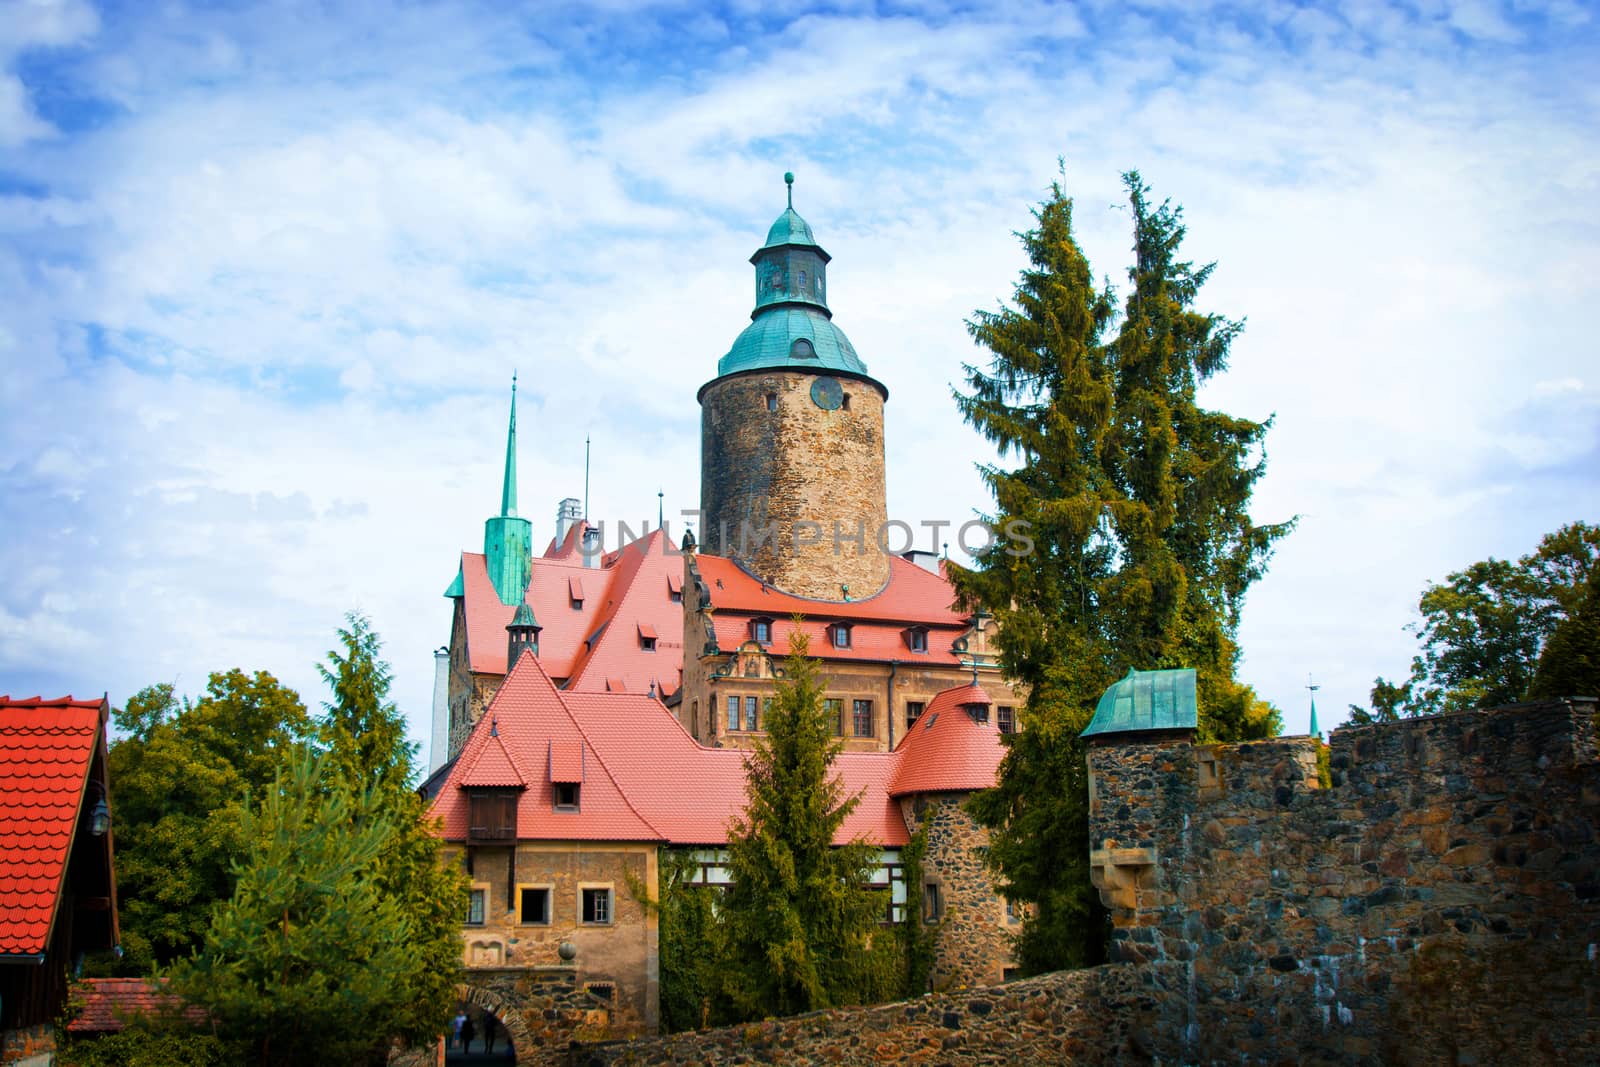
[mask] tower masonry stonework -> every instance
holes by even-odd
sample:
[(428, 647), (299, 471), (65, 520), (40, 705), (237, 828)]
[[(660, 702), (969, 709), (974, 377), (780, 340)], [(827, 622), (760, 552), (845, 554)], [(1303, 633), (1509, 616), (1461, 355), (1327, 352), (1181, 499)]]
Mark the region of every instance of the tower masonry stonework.
[[(884, 448), (884, 391), (873, 381), (771, 369), (724, 377), (710, 384), (702, 395), (702, 517), (705, 551), (738, 559), (763, 580), (796, 595), (828, 601), (873, 595), (889, 581), (889, 562), (878, 541), (886, 523)], [(831, 410), (819, 406), (813, 393), (839, 390), (839, 406)]]

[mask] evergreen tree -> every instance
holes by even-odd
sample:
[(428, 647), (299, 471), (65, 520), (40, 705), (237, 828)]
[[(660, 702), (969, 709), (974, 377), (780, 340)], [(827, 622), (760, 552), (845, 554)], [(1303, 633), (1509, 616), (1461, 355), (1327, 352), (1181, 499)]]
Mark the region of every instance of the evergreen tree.
[(1600, 567), (1592, 567), (1583, 585), (1581, 599), (1571, 599), (1572, 611), (1557, 626), (1544, 647), (1533, 682), (1526, 697), (1531, 700), (1576, 696), (1600, 696)]
[(862, 841), (835, 847), (833, 839), (860, 796), (847, 797), (831, 766), (843, 743), (832, 735), (822, 704), (822, 689), (803, 634), (792, 638), (783, 681), (778, 684), (765, 723), (766, 733), (749, 752), (746, 763), (749, 797), (744, 813), (731, 828), (727, 862), (732, 884), (719, 908), (722, 993), (736, 1015), (743, 1018), (789, 1015), (838, 1004), (863, 1002), (870, 994), (870, 968), (865, 967), (882, 908), (878, 895), (867, 888), (877, 851)]
[(413, 968), (402, 976), (404, 995), (395, 999), (385, 1033), (417, 1044), (438, 1034), (447, 1023), (461, 969), (460, 923), (466, 907), (467, 878), (459, 867), (446, 867), (441, 860), (442, 843), (420, 797), (413, 789), (416, 747), (405, 740), (405, 720), (388, 697), (392, 672), (380, 657), (381, 639), (362, 615), (347, 615), (348, 628), (337, 631), (342, 650), (330, 651), (319, 670), (332, 693), (319, 727), (334, 777), (355, 795), (370, 791), (394, 825), (373, 867), (373, 884), (408, 916)]
[(381, 858), (397, 834), (398, 818), (378, 788), (352, 789), (338, 779), (330, 758), (306, 752), (291, 759), (259, 803), (245, 807), (241, 827), (247, 843), (232, 898), (214, 911), (201, 953), (173, 968), (174, 987), (186, 1000), (205, 1008), (224, 1037), (238, 1044), (249, 1061), (265, 1065), (384, 1062), (395, 1019), (415, 1013), (416, 973), (429, 964), (405, 901), (382, 885)]
[(979, 555), (975, 570), (952, 569), (963, 603), (995, 614), (1002, 669), (1029, 690), (1020, 732), (1010, 736), (997, 787), (972, 798), (970, 809), (992, 832), (990, 857), (1005, 895), (1037, 904), (1018, 941), (1019, 960), (1029, 972), (1093, 963), (1103, 951), (1103, 926), (1088, 878), (1087, 794), (1081, 733), (1100, 694), (1130, 668), (1195, 667), (1204, 738), (1268, 737), (1280, 724), (1275, 710), (1234, 678), (1239, 653), (1234, 638), (1244, 593), (1289, 525), (1255, 526), (1247, 513), (1250, 494), (1264, 467), (1258, 451), (1268, 425), (1201, 409), (1197, 386), (1222, 370), (1241, 324), (1192, 309), (1210, 270), (1181, 260), (1182, 214), (1167, 203), (1152, 207), (1141, 178), (1125, 175), (1132, 213), (1135, 260), (1128, 299), (1115, 338), (1104, 338), (1117, 313), (1110, 286), (1098, 286), (1072, 232), (1072, 204), (1058, 181), (1021, 238), (1028, 260), (1008, 307), (975, 313), (968, 330), (992, 355), (988, 367), (966, 366), (967, 392), (955, 395), (965, 418), (1017, 464), (980, 468), (997, 504), (989, 520), (998, 530), (1026, 530), (1031, 552), (1003, 540)]
[(211, 674), (205, 695), (192, 703), (178, 700), (170, 683), (146, 687), (113, 714), (116, 725), (125, 735), (110, 746), (108, 769), (113, 784), (119, 912), (124, 956), (116, 971), (141, 975), (190, 953), (201, 944), (213, 907), (232, 896), (235, 879), (232, 865), (242, 851), (240, 802), (247, 790), (259, 794), (271, 786), (280, 757), (310, 742), (311, 721), (297, 694), (263, 671), (248, 675), (238, 669)]

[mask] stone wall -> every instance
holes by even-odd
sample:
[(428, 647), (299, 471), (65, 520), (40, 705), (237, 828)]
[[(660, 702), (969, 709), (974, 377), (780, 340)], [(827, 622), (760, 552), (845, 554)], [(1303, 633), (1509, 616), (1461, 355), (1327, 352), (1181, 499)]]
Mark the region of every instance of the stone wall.
[(649, 1040), (574, 1048), (567, 1062), (574, 1067), (780, 1063), (794, 1067), (863, 1063), (955, 1065), (1048, 1064), (1101, 1065), (1148, 1062), (1149, 1037), (1142, 1029), (1147, 999), (1135, 969), (1107, 967), (1052, 975), (969, 992), (933, 994), (894, 1004), (823, 1011), (788, 1018)]
[[(1019, 928), (1008, 921), (1006, 902), (996, 893), (992, 876), (987, 866), (988, 834), (962, 807), (969, 793), (924, 795), (901, 800), (901, 812), (911, 832), (927, 828), (927, 845), (923, 865), (925, 903), (929, 885), (936, 888), (941, 902), (931, 979), (935, 990), (959, 989), (999, 984), (1013, 965), (1009, 939)], [(924, 922), (924, 916), (906, 916), (907, 922)]]
[(44, 1067), (53, 1062), (57, 1046), (55, 1027), (49, 1023), (0, 1031), (0, 1063), (12, 1067)]
[[(744, 558), (754, 573), (785, 592), (828, 600), (843, 600), (842, 586), (856, 599), (876, 594), (888, 581), (890, 564), (876, 541), (885, 522), (884, 395), (876, 384), (837, 375), (849, 405), (829, 412), (814, 404), (809, 390), (820, 375), (776, 370), (733, 375), (710, 383), (702, 392), (701, 548), (708, 553)], [(759, 547), (750, 542), (741, 553), (741, 528), (747, 522), (753, 531), (773, 526), (778, 537)], [(863, 543), (846, 539), (836, 551), (834, 536), (836, 522), (844, 539), (864, 531)], [(797, 523), (821, 524), (816, 543), (807, 544), (814, 531)]]
[(1561, 701), (1335, 731), (1331, 747), (1332, 787), (1318, 788), (1313, 739), (1286, 739), (1242, 745), (1192, 745), (1180, 739), (1111, 738), (1090, 747), (1092, 864), (1101, 895), (1113, 915), (1113, 960), (1138, 965), (1160, 991), (1157, 1047), (1162, 1056), (1184, 1062), (1485, 1063), (1600, 1061), (1600, 836), (1600, 782), (1591, 703)]

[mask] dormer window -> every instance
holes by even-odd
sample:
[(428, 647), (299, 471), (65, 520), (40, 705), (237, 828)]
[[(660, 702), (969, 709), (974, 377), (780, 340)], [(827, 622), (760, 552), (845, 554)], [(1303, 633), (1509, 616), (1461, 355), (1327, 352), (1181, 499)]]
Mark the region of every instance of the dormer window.
[(851, 636), (852, 626), (848, 623), (835, 623), (828, 626), (828, 633), (830, 642), (833, 648), (846, 649), (851, 648)]
[(584, 592), (581, 579), (576, 577), (569, 577), (569, 600), (572, 610), (582, 611), (584, 602)]
[(574, 812), (579, 811), (580, 783), (555, 783), (553, 787), (554, 793), (554, 809), (559, 812)]
[(657, 634), (652, 624), (642, 622), (637, 625), (641, 650), (653, 652), (657, 649)]
[(926, 653), (928, 649), (928, 628), (918, 626), (909, 628), (905, 632), (905, 637), (908, 648), (915, 653)]
[(681, 575), (667, 574), (667, 581), (669, 600), (674, 603), (682, 603), (683, 596), (682, 591), (682, 579)]
[(770, 644), (772, 640), (772, 620), (768, 618), (759, 618), (750, 621), (750, 639), (764, 646)]
[(963, 706), (971, 719), (976, 723), (987, 724), (989, 720), (990, 705), (983, 703), (973, 703)]

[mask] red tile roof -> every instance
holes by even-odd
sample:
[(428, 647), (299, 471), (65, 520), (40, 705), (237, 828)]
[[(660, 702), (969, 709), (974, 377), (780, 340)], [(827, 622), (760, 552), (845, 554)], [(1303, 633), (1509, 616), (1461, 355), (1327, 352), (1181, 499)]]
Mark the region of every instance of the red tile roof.
[[(745, 752), (708, 748), (695, 741), (661, 702), (646, 695), (558, 690), (534, 658), (526, 655), (502, 686), (469, 739), (460, 760), (433, 803), (433, 813), (444, 819), (444, 837), (457, 841), (466, 838), (468, 801), (462, 790), (463, 771), (489, 743), (490, 722), (529, 786), (519, 805), (518, 837), (539, 840), (645, 840), (687, 845), (725, 845), (730, 823), (742, 813), (746, 800)], [(841, 753), (835, 765), (845, 796), (862, 796), (835, 839), (839, 844), (859, 838), (884, 847), (899, 847), (909, 840), (895, 796), (924, 791), (959, 791), (992, 786), (1002, 751), (996, 728), (979, 729), (958, 707), (982, 695), (977, 687), (965, 686), (936, 695), (924, 720), (936, 710), (951, 709), (951, 723), (931, 732), (926, 739), (909, 737), (892, 753)], [(578, 813), (555, 813), (553, 791), (544, 780), (568, 781), (574, 757), (582, 757), (583, 782)]]
[[(608, 680), (617, 680), (629, 690), (645, 694), (653, 683), (663, 696), (677, 690), (681, 673), (682, 604), (672, 599), (666, 576), (682, 572), (683, 562), (659, 529), (602, 558), (599, 567), (585, 568), (576, 550), (532, 560), (528, 600), (540, 625), (539, 660), (551, 677), (567, 679), (567, 689), (603, 691)], [(516, 606), (501, 603), (480, 553), (462, 553), (461, 564), (469, 666), (474, 673), (504, 674), (506, 670), (507, 633)], [(637, 636), (643, 626), (657, 634), (657, 650), (643, 650)]]
[(890, 578), (884, 589), (871, 596), (849, 601), (815, 600), (782, 592), (751, 575), (729, 558), (702, 554), (695, 559), (715, 610), (784, 617), (800, 614), (810, 619), (871, 620), (935, 626), (965, 627), (969, 616), (954, 608), (955, 590), (941, 572), (936, 574), (898, 556), (889, 556)]
[(991, 713), (985, 722), (977, 722), (966, 710), (967, 705), (992, 703), (983, 689), (973, 684), (942, 691), (936, 695), (913, 727), (908, 730), (896, 747), (897, 766), (889, 784), (889, 792), (896, 797), (920, 793), (978, 790), (994, 785), (1004, 752), (998, 727)]
[(99, 744), (108, 708), (104, 699), (78, 700), (68, 697), (47, 701), (38, 697), (15, 699), (0, 695), (0, 956), (42, 954), (46, 949), (57, 910), (67, 860), (83, 804), (88, 773)]
[(583, 783), (584, 777), (583, 746), (581, 742), (567, 742), (551, 740), (549, 744), (549, 781), (558, 784)]
[[(82, 1010), (68, 1023), (68, 1031), (77, 1034), (112, 1033), (121, 1031), (129, 1020), (139, 1015), (157, 1016), (181, 1004), (178, 996), (165, 991), (167, 979), (133, 978), (89, 978), (79, 982), (78, 990), (83, 1000)], [(207, 1020), (203, 1009), (192, 1005), (184, 1008), (183, 1015), (191, 1024), (202, 1024)]]
[(460, 778), (462, 785), (481, 788), (511, 788), (525, 786), (527, 782), (516, 768), (503, 742), (497, 734), (495, 724), (491, 723), (489, 739), (473, 753), (472, 762), (464, 768)]
[[(887, 661), (895, 660), (915, 664), (926, 663), (944, 666), (959, 665), (966, 662), (954, 649), (954, 643), (966, 630), (953, 628), (928, 629), (926, 652), (912, 652), (905, 638), (905, 627), (894, 623), (858, 622), (852, 624), (850, 648), (834, 648), (827, 632), (828, 624), (841, 620), (830, 614), (818, 614), (806, 618), (798, 628), (809, 640), (809, 656), (824, 660)], [(719, 611), (711, 616), (719, 648), (726, 652), (734, 651), (750, 638), (748, 615), (723, 614)], [(797, 629), (789, 617), (775, 616), (771, 626), (772, 639), (764, 648), (780, 658), (788, 653), (789, 635)]]

